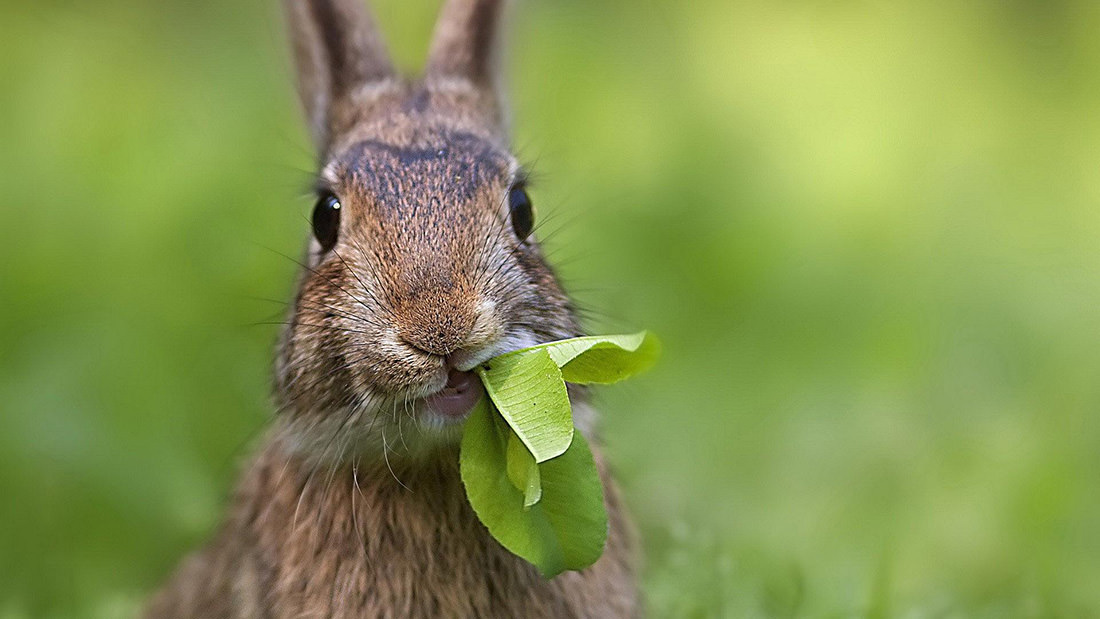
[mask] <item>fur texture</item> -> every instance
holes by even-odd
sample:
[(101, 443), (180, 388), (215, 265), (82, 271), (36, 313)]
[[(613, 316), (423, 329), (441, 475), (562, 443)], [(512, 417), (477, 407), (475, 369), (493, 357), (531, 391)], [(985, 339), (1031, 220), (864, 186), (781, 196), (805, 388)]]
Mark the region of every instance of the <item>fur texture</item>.
[[(169, 587), (151, 602), (147, 617), (254, 617), (289, 618), (368, 617), (625, 617), (636, 615), (633, 579), (618, 499), (606, 476), (612, 532), (604, 555), (597, 564), (581, 573), (566, 573), (548, 582), (534, 568), (510, 554), (489, 537), (467, 504), (457, 469), (457, 452), (435, 462), (395, 464), (393, 474), (384, 466), (349, 465), (318, 472), (291, 455), (277, 441), (269, 444), (245, 475), (236, 494), (234, 510), (212, 546), (187, 560)], [(395, 483), (395, 474), (407, 488)]]
[[(462, 423), (430, 411), (423, 399), (443, 389), (450, 375), (508, 350), (581, 334), (571, 305), (533, 238), (517, 238), (510, 220), (509, 194), (524, 186), (523, 172), (508, 148), (504, 114), (493, 67), (501, 0), (449, 0), (442, 10), (424, 78), (412, 81), (396, 76), (368, 13), (356, 0), (286, 0), (299, 81), (299, 93), (321, 159), (317, 192), (339, 202), (338, 234), (334, 246), (311, 241), (293, 308), (277, 354), (275, 392), (279, 413), (257, 456), (242, 476), (225, 522), (211, 543), (186, 561), (148, 607), (146, 617), (626, 617), (638, 614), (629, 527), (595, 440), (593, 445), (604, 482), (611, 527), (606, 553), (593, 567), (548, 581), (493, 540), (468, 506), (458, 471), (457, 441)], [(570, 389), (576, 423), (592, 439), (593, 416), (581, 389)]]

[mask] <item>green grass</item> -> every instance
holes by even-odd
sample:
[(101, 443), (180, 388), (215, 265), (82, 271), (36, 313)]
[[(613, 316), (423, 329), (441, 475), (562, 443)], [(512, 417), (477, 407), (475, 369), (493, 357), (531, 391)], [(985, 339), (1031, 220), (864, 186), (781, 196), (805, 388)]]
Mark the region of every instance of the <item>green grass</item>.
[[(518, 10), (511, 59), (518, 148), (536, 171), (534, 199), (552, 257), (602, 333), (652, 328), (666, 344), (662, 363), (653, 374), (600, 394), (606, 444), (647, 546), (645, 582), (653, 617), (1087, 617), (1100, 613), (1100, 208), (1100, 5), (1094, 2), (800, 0), (587, 1), (527, 2)], [(297, 254), (306, 233), (312, 158), (296, 108), (277, 9), (271, 2), (0, 2), (0, 192), (7, 206), (0, 232), (0, 494), (0, 617), (112, 617), (126, 614), (214, 526), (241, 459), (271, 412), (267, 395), (274, 326), (291, 291)], [(416, 67), (423, 57), (435, 3), (379, 0), (377, 11), (403, 67)]]

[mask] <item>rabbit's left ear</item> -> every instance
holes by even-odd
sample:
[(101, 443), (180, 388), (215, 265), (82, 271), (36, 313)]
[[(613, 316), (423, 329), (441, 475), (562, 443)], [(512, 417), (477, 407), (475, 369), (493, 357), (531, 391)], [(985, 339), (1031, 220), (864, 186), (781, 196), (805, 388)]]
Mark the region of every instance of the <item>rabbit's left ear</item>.
[(316, 147), (324, 154), (335, 135), (348, 127), (343, 126), (354, 107), (349, 100), (358, 89), (389, 80), (394, 76), (394, 70), (384, 43), (362, 0), (284, 0), (298, 75), (298, 91)]
[(502, 16), (508, 0), (447, 0), (438, 19), (433, 35), (426, 71), (426, 77), (429, 83), (443, 83), (453, 80), (464, 82), (482, 92), (496, 107), (493, 111), (499, 120), (503, 115), (503, 104), (501, 98), (498, 67)]

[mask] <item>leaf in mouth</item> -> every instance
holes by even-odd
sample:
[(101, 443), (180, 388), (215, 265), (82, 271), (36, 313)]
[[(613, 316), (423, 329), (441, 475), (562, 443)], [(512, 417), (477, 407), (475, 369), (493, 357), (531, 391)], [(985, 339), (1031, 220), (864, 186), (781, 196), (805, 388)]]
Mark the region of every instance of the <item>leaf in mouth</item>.
[(476, 369), (488, 395), (475, 407), (466, 423), (461, 445), (460, 467), (469, 502), (492, 536), (510, 551), (535, 565), (547, 579), (567, 570), (580, 570), (594, 563), (602, 554), (609, 528), (600, 476), (584, 435), (574, 430), (566, 382), (611, 384), (650, 368), (659, 356), (660, 345), (648, 331), (627, 335), (581, 337), (549, 343), (500, 355)]

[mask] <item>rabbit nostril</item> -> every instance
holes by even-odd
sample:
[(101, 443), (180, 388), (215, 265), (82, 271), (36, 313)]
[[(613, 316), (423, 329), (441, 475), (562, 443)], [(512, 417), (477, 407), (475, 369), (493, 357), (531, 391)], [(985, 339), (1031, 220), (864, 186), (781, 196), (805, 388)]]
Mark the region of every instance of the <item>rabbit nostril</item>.
[(405, 337), (401, 337), (401, 341), (403, 344), (419, 353), (430, 356), (443, 357), (447, 357), (447, 351), (441, 351), (437, 348), (429, 343), (419, 340), (415, 340)]
[(445, 357), (462, 346), (469, 337), (476, 321), (476, 315), (455, 301), (448, 302), (434, 301), (429, 297), (421, 300), (415, 305), (404, 308), (398, 313), (397, 330), (401, 339), (416, 349), (441, 357)]
[(464, 330), (452, 328), (439, 328), (435, 329), (416, 329), (401, 334), (401, 339), (409, 346), (424, 353), (442, 357), (446, 357), (459, 348), (466, 335)]
[(401, 341), (420, 352), (445, 358), (449, 366), (465, 371), (474, 366), (469, 360), (497, 337), (498, 331), (492, 312), (492, 304), (454, 303), (433, 303), (405, 308), (398, 314), (397, 333)]

